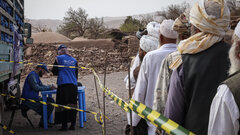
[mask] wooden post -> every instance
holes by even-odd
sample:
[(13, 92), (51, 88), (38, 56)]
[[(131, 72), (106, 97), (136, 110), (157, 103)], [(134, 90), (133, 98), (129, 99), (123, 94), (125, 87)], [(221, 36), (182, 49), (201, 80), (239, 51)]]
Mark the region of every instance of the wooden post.
[[(130, 82), (131, 75), (130, 77), (131, 73), (130, 75), (131, 63), (130, 59), (129, 57), (128, 64), (128, 76), (129, 90), (129, 101), (130, 101), (132, 97), (131, 90), (131, 80)], [(130, 109), (130, 129), (131, 135), (135, 134), (134, 133), (133, 127), (132, 124), (132, 112)]]
[[(106, 115), (105, 110), (106, 110), (105, 105), (105, 91), (104, 89), (103, 96), (103, 117), (104, 131), (103, 135), (106, 135), (106, 122), (105, 115), (106, 117), (105, 113)], [(108, 61), (107, 60), (108, 54), (106, 51), (105, 60), (104, 75), (104, 88), (106, 88), (106, 76)]]

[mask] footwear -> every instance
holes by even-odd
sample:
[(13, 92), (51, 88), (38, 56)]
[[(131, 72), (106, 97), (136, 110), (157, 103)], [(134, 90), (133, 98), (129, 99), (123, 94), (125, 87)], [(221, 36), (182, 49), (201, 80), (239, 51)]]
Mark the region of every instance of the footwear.
[(63, 127), (57, 130), (60, 131), (67, 131), (68, 130), (65, 126), (63, 129)]
[(75, 130), (75, 126), (71, 125), (69, 128), (69, 130)]
[(68, 130), (67, 126), (68, 128), (67, 123), (62, 123), (62, 125), (61, 129), (58, 130), (61, 131), (67, 131)]
[[(41, 128), (44, 128), (44, 125), (42, 124), (37, 125)], [(53, 126), (54, 125), (49, 125), (48, 123), (48, 128), (52, 128)]]
[[(37, 125), (41, 128), (45, 128), (44, 127), (43, 123), (39, 123), (39, 125)], [(48, 128), (52, 128), (53, 126), (54, 125), (48, 124)]]

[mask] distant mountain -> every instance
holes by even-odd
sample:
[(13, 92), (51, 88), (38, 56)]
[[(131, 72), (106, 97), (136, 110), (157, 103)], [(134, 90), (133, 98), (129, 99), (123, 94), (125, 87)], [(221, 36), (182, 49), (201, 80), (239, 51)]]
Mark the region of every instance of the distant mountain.
[(32, 19), (27, 19), (29, 23), (31, 23), (33, 28), (33, 32), (36, 32), (34, 28), (43, 27), (41, 28), (45, 27), (49, 29), (49, 28), (54, 32), (56, 32), (58, 27), (60, 26), (58, 25), (60, 25), (64, 22), (61, 20), (45, 19), (38, 19), (40, 20)]
[[(64, 22), (61, 20), (45, 19), (38, 19), (40, 20), (32, 19), (27, 19), (29, 23), (31, 23), (33, 27), (38, 28), (39, 26), (41, 27), (45, 27), (49, 29), (49, 28), (54, 32), (56, 32), (58, 27)], [(105, 27), (110, 28), (118, 28), (123, 24), (125, 19), (126, 19), (126, 16), (121, 16), (123, 17), (105, 17), (103, 18)], [(136, 19), (141, 19), (141, 16), (143, 15), (133, 15), (132, 17)], [(149, 13), (148, 15), (154, 16), (157, 13), (153, 12), (155, 13)], [(146, 13), (145, 15), (147, 15)]]

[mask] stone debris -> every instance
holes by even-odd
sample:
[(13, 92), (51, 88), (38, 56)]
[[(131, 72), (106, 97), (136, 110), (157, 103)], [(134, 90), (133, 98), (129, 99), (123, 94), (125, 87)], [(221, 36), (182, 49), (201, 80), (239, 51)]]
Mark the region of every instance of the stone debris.
[[(107, 73), (117, 72), (122, 71), (127, 71), (128, 69), (128, 56), (132, 57), (136, 55), (138, 50), (139, 42), (138, 38), (130, 37), (132, 38), (124, 39), (124, 41), (129, 39), (128, 44), (122, 42), (121, 44), (115, 45), (108, 45), (110, 46), (106, 48), (107, 44), (105, 46), (101, 45), (102, 46), (96, 46), (98, 45), (88, 47), (84, 44), (82, 48), (81, 45), (80, 45), (76, 47), (76, 42), (74, 46), (68, 45), (70, 55), (77, 59), (79, 68), (80, 67), (93, 67), (97, 73), (102, 74), (104, 73), (104, 68), (106, 56), (108, 53), (107, 57), (108, 65), (107, 69)], [(30, 62), (33, 63), (38, 63), (43, 62), (50, 65), (54, 64), (55, 58), (57, 55), (57, 47), (61, 44), (49, 43), (38, 43), (40, 44), (35, 44), (26, 46), (25, 49), (24, 61)], [(25, 77), (28, 73), (34, 69), (35, 65), (25, 65), (25, 67), (23, 71), (23, 77)], [(80, 76), (86, 75), (90, 73), (90, 71), (81, 69), (79, 71)], [(50, 73), (46, 76), (52, 76), (52, 73)], [(47, 67), (51, 70), (52, 67)]]

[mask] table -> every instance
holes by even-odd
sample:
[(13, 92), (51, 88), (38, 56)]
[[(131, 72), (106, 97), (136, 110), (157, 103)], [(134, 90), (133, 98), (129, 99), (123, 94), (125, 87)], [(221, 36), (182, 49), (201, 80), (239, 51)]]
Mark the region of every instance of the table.
[[(78, 87), (78, 105), (79, 109), (84, 110), (86, 110), (85, 95), (85, 86), (82, 86)], [(43, 101), (46, 102), (47, 100), (47, 96), (51, 98), (52, 98), (52, 94), (56, 94), (57, 90), (51, 90), (47, 91), (43, 91), (41, 92)], [(47, 111), (47, 105), (43, 105), (43, 118), (44, 128), (45, 130), (48, 129)], [(79, 119), (80, 127), (84, 127), (83, 122), (84, 122), (88, 121), (86, 119), (86, 112), (79, 112)], [(50, 117), (50, 122), (53, 123), (53, 118), (52, 113)]]

